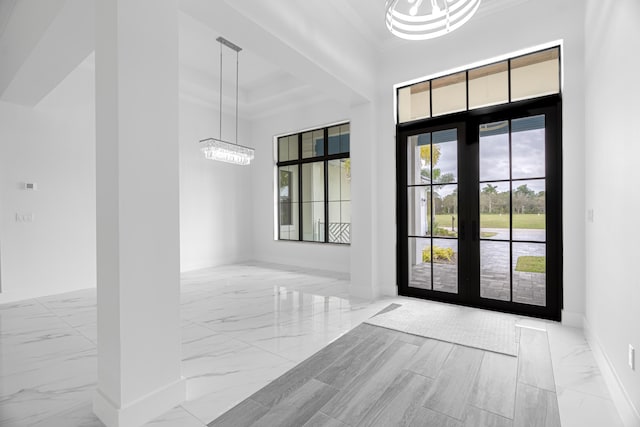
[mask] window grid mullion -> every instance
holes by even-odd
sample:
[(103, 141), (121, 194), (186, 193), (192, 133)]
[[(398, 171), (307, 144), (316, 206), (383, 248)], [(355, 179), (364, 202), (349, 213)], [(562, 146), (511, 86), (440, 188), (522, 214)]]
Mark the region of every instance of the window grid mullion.
[(324, 165), (324, 226), (324, 242), (327, 243), (329, 242), (329, 201), (328, 192), (329, 184), (328, 173), (329, 175), (328, 166), (328, 160), (326, 160), (328, 153), (328, 128), (324, 128), (324, 152), (325, 156)]
[[(303, 241), (303, 201), (302, 172), (302, 167), (301, 163), (297, 163), (298, 175), (298, 191), (299, 195), (298, 200), (299, 201), (298, 206), (298, 241)], [(298, 162), (302, 157), (302, 133), (298, 133)]]

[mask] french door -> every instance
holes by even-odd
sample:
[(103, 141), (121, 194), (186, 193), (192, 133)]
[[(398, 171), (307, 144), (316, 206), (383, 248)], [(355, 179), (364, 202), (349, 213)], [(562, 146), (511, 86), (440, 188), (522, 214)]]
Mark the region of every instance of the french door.
[(397, 126), (398, 262), (399, 294), (558, 320), (562, 304), (561, 168), (560, 97), (552, 96), (535, 100), (444, 116)]

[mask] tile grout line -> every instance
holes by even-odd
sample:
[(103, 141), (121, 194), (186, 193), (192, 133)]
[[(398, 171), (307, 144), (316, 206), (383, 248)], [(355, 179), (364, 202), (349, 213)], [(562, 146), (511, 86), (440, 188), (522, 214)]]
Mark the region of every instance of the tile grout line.
[(43, 303), (37, 298), (33, 298), (33, 300), (37, 302), (37, 303), (59, 319), (62, 322), (70, 328), (76, 333), (80, 336), (85, 339), (96, 348), (97, 348), (97, 343), (94, 342), (80, 331), (73, 326), (54, 311), (49, 307)]
[(283, 356), (279, 354), (263, 348), (254, 344), (230, 335), (228, 333), (216, 331), (205, 325), (195, 321), (192, 321), (192, 323), (203, 327), (217, 334), (225, 336), (227, 338), (237, 341), (254, 348), (259, 350), (264, 351), (280, 358), (287, 361), (298, 364), (303, 362), (305, 360), (299, 361), (294, 360)]
[(200, 418), (199, 418), (185, 407), (183, 406), (184, 402), (183, 403), (178, 405), (174, 408), (172, 410), (176, 408), (180, 408), (183, 410), (192, 417), (199, 422), (203, 424), (203, 427), (209, 426), (208, 425), (209, 423), (213, 421), (212, 419), (210, 422), (202, 422)]
[(516, 374), (515, 378), (516, 386), (514, 392), (514, 402), (513, 411), (511, 419), (515, 422), (515, 416), (518, 402), (517, 398), (518, 394), (518, 390), (520, 382), (519, 379), (521, 364), (521, 357), (520, 353), (522, 349), (521, 344), (522, 337), (520, 336), (518, 343), (518, 350), (517, 361)]
[[(472, 407), (482, 411), (486, 412), (504, 419), (509, 420), (513, 422), (513, 418), (507, 417), (501, 414), (494, 412), (494, 411), (479, 407), (479, 406), (473, 404), (469, 404), (466, 406), (471, 407)], [(515, 400), (514, 402), (514, 409), (515, 407)]]

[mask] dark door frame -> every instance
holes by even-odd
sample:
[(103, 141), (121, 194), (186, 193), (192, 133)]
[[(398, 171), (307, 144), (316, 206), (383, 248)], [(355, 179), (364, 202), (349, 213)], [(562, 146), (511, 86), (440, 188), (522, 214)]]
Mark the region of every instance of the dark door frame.
[[(414, 297), (504, 312), (543, 318), (560, 321), (563, 304), (562, 181), (562, 103), (560, 95), (553, 95), (533, 99), (452, 114), (396, 125), (397, 258), (397, 283), (399, 295)], [(546, 144), (546, 242), (546, 307), (481, 298), (479, 292), (479, 260), (480, 254), (479, 234), (478, 153), (479, 141), (478, 128), (480, 124), (512, 119), (545, 114)], [(414, 135), (454, 127), (458, 127), (458, 183), (458, 197), (467, 203), (459, 203), (459, 263), (458, 284), (458, 294), (408, 287), (408, 248), (407, 151), (407, 138)]]

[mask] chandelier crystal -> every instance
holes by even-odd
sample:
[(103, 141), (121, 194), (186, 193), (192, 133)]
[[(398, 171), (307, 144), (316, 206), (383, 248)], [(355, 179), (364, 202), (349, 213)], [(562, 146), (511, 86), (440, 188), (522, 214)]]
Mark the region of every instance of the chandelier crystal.
[(209, 138), (200, 141), (200, 143), (204, 144), (201, 149), (206, 159), (215, 160), (238, 165), (249, 165), (254, 158), (254, 149), (236, 144), (230, 143), (219, 139)]
[[(242, 49), (238, 46), (227, 40), (222, 37), (218, 37), (217, 40), (220, 45), (220, 78), (219, 97), (220, 101), (219, 112), (219, 138), (207, 138), (199, 141), (202, 145), (201, 150), (207, 160), (215, 160), (238, 165), (249, 165), (254, 158), (255, 149), (237, 144), (238, 134), (238, 97), (239, 53)], [(222, 75), (223, 71), (223, 55), (222, 53), (223, 45), (236, 52), (236, 66), (235, 121), (235, 143), (222, 140), (222, 99), (223, 79)]]
[(409, 40), (424, 40), (439, 37), (455, 30), (465, 24), (476, 12), (480, 4), (480, 0), (386, 0), (386, 25), (390, 32), (398, 37)]

